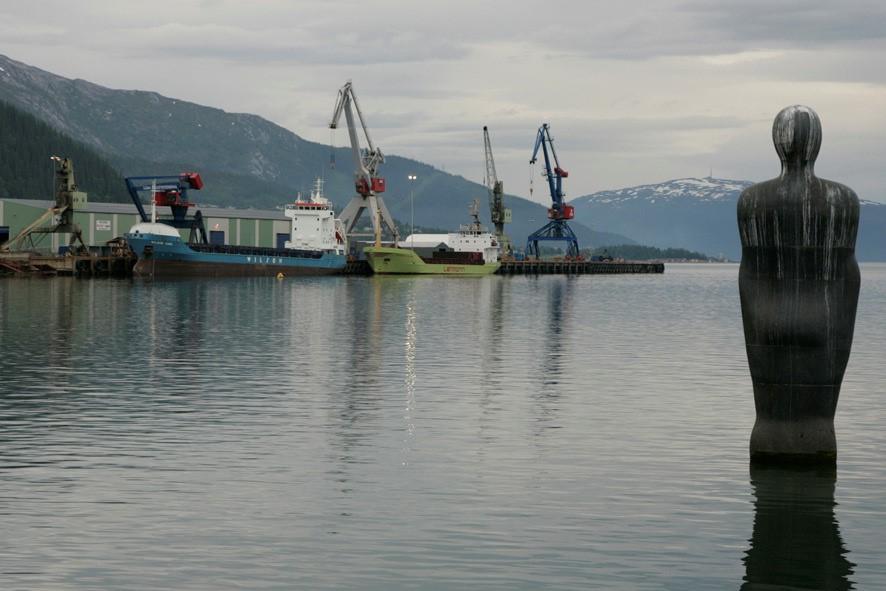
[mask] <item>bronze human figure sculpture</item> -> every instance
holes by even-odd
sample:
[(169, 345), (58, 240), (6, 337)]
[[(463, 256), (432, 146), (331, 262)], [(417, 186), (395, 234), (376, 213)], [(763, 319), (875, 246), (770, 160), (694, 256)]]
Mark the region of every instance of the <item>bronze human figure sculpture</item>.
[(813, 166), (821, 144), (821, 123), (815, 111), (802, 105), (784, 108), (775, 118), (772, 137), (782, 165), (780, 177), (748, 187), (738, 201), (738, 225), (743, 248), (739, 277), (740, 296), (747, 353), (754, 389), (756, 421), (750, 438), (751, 461), (832, 462), (836, 460), (836, 440), (833, 421), (843, 376), (849, 357), (854, 328), (860, 277), (854, 251), (858, 226), (859, 202), (853, 190), (841, 184), (815, 177)]

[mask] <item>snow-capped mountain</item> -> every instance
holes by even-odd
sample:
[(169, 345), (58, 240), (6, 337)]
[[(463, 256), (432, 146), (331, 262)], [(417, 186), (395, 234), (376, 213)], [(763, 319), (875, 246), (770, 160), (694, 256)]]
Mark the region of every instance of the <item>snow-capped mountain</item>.
[(643, 185), (615, 190), (602, 191), (588, 196), (578, 198), (571, 203), (575, 205), (584, 201), (593, 201), (597, 203), (625, 203), (639, 198), (654, 204), (658, 201), (667, 202), (689, 199), (701, 202), (733, 200), (746, 188), (752, 185), (752, 182), (712, 178), (684, 178), (657, 184)]
[[(738, 198), (743, 190), (754, 183), (748, 181), (713, 178), (683, 178), (660, 183), (599, 192), (574, 199), (576, 220), (599, 230), (623, 234), (642, 244), (660, 247), (679, 247), (736, 260), (740, 259), (741, 251), (737, 230), (736, 207)], [(856, 253), (860, 260), (886, 260), (886, 204), (862, 199), (860, 227)]]

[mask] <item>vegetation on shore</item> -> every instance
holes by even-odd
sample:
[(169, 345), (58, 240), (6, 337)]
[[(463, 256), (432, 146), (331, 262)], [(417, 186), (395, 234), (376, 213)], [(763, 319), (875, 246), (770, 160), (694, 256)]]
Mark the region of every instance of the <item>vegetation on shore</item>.
[(681, 248), (662, 248), (640, 245), (612, 245), (589, 249), (585, 249), (581, 252), (587, 257), (596, 256), (610, 256), (614, 258), (622, 258), (628, 260), (642, 261), (649, 260), (696, 260), (707, 261), (716, 259), (705, 254)]
[(102, 157), (89, 147), (55, 130), (32, 115), (0, 100), (0, 198), (43, 199), (51, 201), (54, 197), (54, 168), (49, 156), (69, 157), (74, 161), (75, 178), (80, 189), (89, 193), (89, 199), (95, 201), (128, 201), (124, 180)]

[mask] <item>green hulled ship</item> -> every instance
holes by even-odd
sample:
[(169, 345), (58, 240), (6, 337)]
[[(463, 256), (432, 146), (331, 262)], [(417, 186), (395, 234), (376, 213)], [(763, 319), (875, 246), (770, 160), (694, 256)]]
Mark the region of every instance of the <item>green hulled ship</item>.
[(494, 274), (500, 268), (500, 263), (497, 259), (493, 262), (486, 262), (480, 252), (436, 252), (430, 257), (422, 257), (410, 248), (388, 247), (380, 246), (365, 248), (364, 252), (374, 273), (385, 274), (428, 274), (462, 276), (478, 276)]
[(473, 220), (472, 224), (462, 226), (459, 231), (446, 234), (414, 234), (395, 246), (381, 246), (380, 235), (377, 230), (375, 245), (364, 249), (365, 256), (374, 273), (385, 274), (417, 274), (463, 276), (483, 276), (495, 273), (500, 267), (500, 246), (495, 235), (488, 232), (481, 224), (479, 218), (479, 202), (475, 200), (470, 209)]

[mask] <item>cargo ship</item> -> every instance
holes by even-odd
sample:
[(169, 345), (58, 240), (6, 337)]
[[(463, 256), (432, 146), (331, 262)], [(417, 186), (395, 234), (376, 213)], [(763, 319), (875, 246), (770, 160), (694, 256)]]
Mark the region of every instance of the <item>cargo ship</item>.
[(488, 232), (479, 222), (479, 204), (475, 202), (470, 210), (475, 220), (470, 224), (463, 226), (458, 231), (447, 234), (413, 234), (395, 246), (382, 246), (378, 240), (374, 246), (364, 248), (364, 253), (374, 273), (383, 274), (425, 274), (459, 276), (480, 276), (494, 274), (500, 267), (500, 246), (494, 234)]
[(341, 273), (347, 264), (345, 236), (341, 221), (335, 218), (331, 203), (322, 196), (322, 183), (319, 179), (308, 201), (299, 200), (285, 206), (284, 215), (290, 219), (290, 238), (281, 248), (195, 243), (185, 242), (176, 228), (156, 221), (156, 199), (152, 199), (151, 222), (136, 223), (124, 237), (130, 248), (139, 257), (133, 270), (138, 275), (167, 276), (207, 275), (213, 276), (272, 275), (321, 275)]

